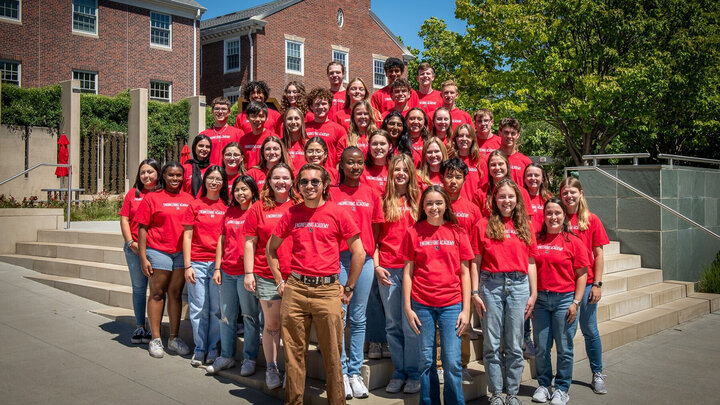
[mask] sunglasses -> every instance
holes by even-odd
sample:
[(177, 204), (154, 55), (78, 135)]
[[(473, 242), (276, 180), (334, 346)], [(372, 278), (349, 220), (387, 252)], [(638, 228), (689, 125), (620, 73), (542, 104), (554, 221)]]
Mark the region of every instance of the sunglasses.
[(299, 182), (298, 182), (300, 186), (308, 186), (308, 184), (313, 185), (311, 186), (315, 187), (319, 186), (322, 182), (321, 180), (316, 178), (310, 179), (309, 179), (304, 178), (299, 180)]

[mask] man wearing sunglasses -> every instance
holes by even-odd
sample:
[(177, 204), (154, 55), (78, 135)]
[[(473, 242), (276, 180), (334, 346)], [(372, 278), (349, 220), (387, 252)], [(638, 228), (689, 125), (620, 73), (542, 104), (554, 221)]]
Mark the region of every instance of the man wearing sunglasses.
[[(328, 400), (330, 404), (346, 404), (340, 355), (342, 349), (343, 327), (342, 303), (348, 304), (365, 259), (365, 254), (360, 237), (360, 230), (350, 215), (328, 199), (330, 179), (326, 169), (314, 164), (305, 164), (299, 171), (296, 187), (304, 199), (303, 203), (291, 207), (277, 225), (267, 245), (266, 252), (269, 266), (278, 285), (278, 292), (282, 297), (281, 316), (285, 355), (286, 381), (285, 404), (303, 404), (306, 370), (305, 359), (311, 323), (315, 323), (319, 346), (325, 366)], [(292, 272), (287, 281), (282, 280), (277, 253), (278, 248), (285, 238), (291, 238), (293, 243)], [(347, 283), (343, 286), (338, 282), (340, 243), (345, 240), (352, 255)]]

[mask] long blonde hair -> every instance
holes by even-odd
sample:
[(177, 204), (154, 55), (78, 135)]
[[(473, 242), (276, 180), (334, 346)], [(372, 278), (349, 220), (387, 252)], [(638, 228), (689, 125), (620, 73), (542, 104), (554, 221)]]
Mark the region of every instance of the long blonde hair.
[(470, 124), (464, 123), (456, 128), (452, 135), (451, 139), (449, 143), (448, 152), (449, 157), (460, 157), (459, 153), (459, 149), (456, 143), (456, 139), (461, 129), (466, 129), (472, 141), (470, 148), (469, 155), (470, 161), (476, 164), (480, 162), (480, 153), (476, 139), (476, 132)]
[(489, 238), (502, 241), (506, 239), (505, 233), (506, 229), (496, 199), (496, 195), (499, 190), (506, 185), (510, 187), (514, 190), (516, 197), (516, 205), (511, 215), (512, 221), (518, 238), (523, 241), (526, 245), (530, 246), (532, 242), (531, 231), (526, 212), (524, 199), (518, 186), (511, 178), (507, 177), (498, 182), (492, 195), (492, 212), (488, 220), (488, 225), (486, 230), (486, 234)]
[[(416, 177), (414, 173), (414, 161), (408, 154), (399, 154), (391, 158), (388, 169), (388, 179), (382, 200), (384, 217), (387, 222), (394, 222), (400, 220), (403, 215), (401, 204), (402, 198), (404, 198), (405, 206), (409, 208), (413, 220), (417, 222), (418, 208), (418, 201), (420, 193)], [(400, 163), (404, 163), (408, 171), (408, 182), (405, 194), (400, 196), (397, 193), (395, 182), (392, 178), (395, 169)]]
[(426, 152), (430, 145), (435, 144), (439, 146), (442, 156), (442, 161), (448, 160), (448, 155), (447, 150), (443, 142), (438, 138), (433, 136), (424, 141), (424, 145), (422, 150), (421, 161), (420, 174), (422, 181), (428, 185), (432, 185), (432, 182), (430, 180), (430, 166), (426, 160)]
[(490, 173), (490, 165), (492, 158), (496, 157), (500, 157), (505, 163), (506, 167), (506, 178), (509, 178), (511, 176), (510, 171), (510, 167), (508, 159), (505, 153), (498, 149), (492, 152), (488, 155), (487, 162), (488, 188), (487, 188), (485, 208), (490, 209), (492, 208), (491, 198), (493, 198), (493, 194), (496, 187), (494, 179)]
[(567, 187), (571, 187), (576, 188), (582, 193), (578, 202), (577, 216), (578, 228), (581, 231), (585, 231), (589, 228), (590, 213), (588, 205), (584, 195), (583, 189), (580, 181), (573, 177), (568, 177), (563, 180), (560, 184), (559, 188), (560, 192), (559, 193), (561, 197), (563, 188)]
[(359, 106), (364, 106), (368, 112), (369, 118), (369, 123), (365, 133), (369, 138), (377, 129), (375, 122), (376, 116), (375, 111), (367, 100), (361, 100), (354, 104), (351, 109), (351, 116), (347, 138), (347, 146), (358, 146), (358, 141), (360, 137), (355, 121), (354, 113)]

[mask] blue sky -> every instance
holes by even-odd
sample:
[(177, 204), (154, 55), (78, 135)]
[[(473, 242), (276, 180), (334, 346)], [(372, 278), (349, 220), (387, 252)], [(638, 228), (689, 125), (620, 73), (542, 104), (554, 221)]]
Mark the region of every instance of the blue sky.
[[(372, 0), (371, 8), (390, 29), (396, 35), (400, 36), (405, 44), (414, 48), (423, 49), (422, 41), (417, 35), (423, 22), (432, 16), (445, 20), (451, 30), (461, 33), (465, 32), (465, 22), (454, 18), (455, 4), (454, 0), (417, 0), (413, 1), (407, 0), (398, 1), (384, 0)], [(202, 20), (230, 13), (243, 9), (252, 7), (269, 2), (268, 0), (245, 0), (239, 1), (217, 0), (196, 0), (208, 10), (203, 15)], [(403, 15), (402, 19), (396, 18)]]

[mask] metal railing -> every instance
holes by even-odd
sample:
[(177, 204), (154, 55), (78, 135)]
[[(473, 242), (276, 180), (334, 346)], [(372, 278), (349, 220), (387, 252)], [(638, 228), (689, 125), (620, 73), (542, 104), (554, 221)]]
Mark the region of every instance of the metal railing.
[(70, 164), (39, 163), (23, 171), (4, 180), (0, 181), (0, 186), (5, 184), (12, 180), (25, 174), (39, 167), (44, 167), (48, 166), (53, 167), (64, 167), (68, 168), (67, 200), (66, 215), (66, 229), (70, 229), (70, 217), (71, 199), (72, 169), (72, 165)]
[(647, 153), (624, 153), (622, 154), (605, 154), (587, 155), (583, 155), (581, 160), (585, 161), (592, 160), (593, 162), (593, 166), (597, 166), (599, 160), (616, 159), (622, 159), (633, 158), (633, 165), (636, 166), (638, 165), (638, 160), (641, 158), (649, 158), (651, 154)]
[(684, 161), (689, 162), (702, 163), (714, 165), (720, 165), (720, 160), (711, 159), (705, 158), (701, 158), (669, 154), (657, 154), (658, 159), (664, 159), (668, 160), (668, 166), (673, 167), (674, 161)]

